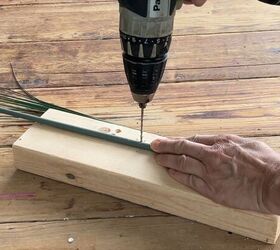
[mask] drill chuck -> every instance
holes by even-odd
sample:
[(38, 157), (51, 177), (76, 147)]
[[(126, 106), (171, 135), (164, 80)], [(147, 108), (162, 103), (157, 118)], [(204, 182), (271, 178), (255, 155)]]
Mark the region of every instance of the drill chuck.
[(132, 57), (126, 54), (123, 55), (123, 60), (126, 74), (129, 84), (132, 95), (135, 101), (139, 103), (147, 103), (151, 101), (157, 89), (163, 75), (167, 59), (167, 54), (161, 57), (148, 59), (144, 59)]
[(169, 49), (171, 42), (175, 12), (182, 4), (182, 0), (119, 0), (120, 4), (120, 35), (123, 52), (123, 62), (126, 75), (134, 100), (142, 106), (145, 105), (152, 100), (155, 93), (162, 78), (166, 65)]

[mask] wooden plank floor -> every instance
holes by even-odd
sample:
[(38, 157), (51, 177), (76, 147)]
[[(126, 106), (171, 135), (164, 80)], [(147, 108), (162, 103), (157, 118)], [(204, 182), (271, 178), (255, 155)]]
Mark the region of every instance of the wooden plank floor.
[[(266, 142), (274, 148), (280, 150), (280, 8), (262, 4), (254, 0), (243, 1), (210, 0), (204, 8), (198, 8), (187, 6), (178, 12), (170, 57), (162, 84), (154, 101), (147, 110), (145, 123), (146, 131), (172, 136), (188, 136), (199, 133), (234, 133), (245, 136), (255, 137)], [(17, 76), (31, 93), (43, 99), (117, 123), (135, 128), (139, 126), (139, 111), (133, 102), (125, 82), (118, 36), (118, 1), (110, 0), (0, 0), (0, 87), (16, 87), (8, 63), (13, 62)], [(274, 247), (236, 235), (110, 197), (19, 171), (13, 168), (11, 144), (29, 127), (29, 123), (0, 115), (0, 249), (100, 249), (105, 250), (172, 249), (247, 250), (265, 250), (280, 249), (280, 240)], [(69, 244), (68, 239), (73, 237), (73, 242)]]

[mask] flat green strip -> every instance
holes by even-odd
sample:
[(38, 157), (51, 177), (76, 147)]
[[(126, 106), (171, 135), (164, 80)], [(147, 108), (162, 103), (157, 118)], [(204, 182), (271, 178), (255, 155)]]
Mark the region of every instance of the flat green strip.
[(4, 108), (0, 108), (0, 113), (6, 114), (17, 118), (21, 118), (32, 122), (37, 122), (37, 123), (45, 125), (75, 133), (100, 139), (108, 141), (133, 147), (145, 150), (147, 150), (151, 151), (150, 144), (140, 142), (120, 137), (91, 130), (71, 125), (51, 120), (40, 117), (11, 110), (6, 109)]
[(0, 101), (4, 103), (6, 102), (7, 103), (16, 105), (20, 107), (23, 107), (37, 109), (38, 111), (42, 111), (43, 113), (48, 109), (40, 104), (37, 104), (24, 101), (22, 101), (12, 97), (0, 97)]

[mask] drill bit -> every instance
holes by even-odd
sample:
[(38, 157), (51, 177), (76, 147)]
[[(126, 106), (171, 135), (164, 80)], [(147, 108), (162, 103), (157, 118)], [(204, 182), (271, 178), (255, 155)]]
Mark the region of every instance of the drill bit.
[(140, 138), (140, 142), (144, 141), (143, 140), (143, 127), (144, 113), (144, 108), (141, 108), (141, 127)]
[(143, 142), (143, 135), (144, 119), (144, 109), (146, 108), (146, 104), (139, 104), (139, 106), (141, 110), (141, 119), (140, 134), (140, 142)]

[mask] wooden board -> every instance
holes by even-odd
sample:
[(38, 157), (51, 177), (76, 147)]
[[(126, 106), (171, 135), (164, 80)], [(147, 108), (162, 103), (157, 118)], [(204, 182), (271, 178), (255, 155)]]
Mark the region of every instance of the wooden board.
[[(13, 165), (13, 157), (11, 148), (0, 147), (0, 223), (26, 222), (39, 221), (59, 221), (74, 220), (101, 219), (133, 217), (144, 217), (167, 216), (161, 212), (108, 196), (90, 191), (70, 185), (21, 171), (15, 169)], [(279, 137), (275, 136), (272, 137), (258, 138), (266, 143), (274, 149), (280, 151)], [(192, 228), (192, 223), (188, 223), (188, 227)], [(225, 237), (232, 236), (225, 233)], [(206, 234), (204, 231), (200, 234)], [(213, 232), (218, 231), (211, 229)], [(202, 232), (204, 227), (201, 227)]]
[[(21, 171), (15, 169), (13, 165), (13, 157), (11, 148), (0, 148), (0, 224), (5, 223), (36, 221), (58, 221), (79, 220), (103, 218), (105, 219), (112, 218), (129, 217), (155, 216), (164, 215), (161, 212), (154, 210), (125, 201), (76, 187)], [(1, 243), (2, 239), (0, 235)]]
[[(173, 38), (181, 41), (172, 50), (173, 55), (172, 62), (165, 72), (164, 82), (171, 85), (162, 84), (155, 100), (147, 111), (146, 131), (175, 136), (187, 136), (199, 133), (235, 133), (248, 136), (256, 136), (278, 151), (280, 146), (279, 132), (279, 80), (280, 56), (279, 52), (280, 34), (274, 32), (280, 29), (279, 8), (261, 3), (256, 0), (237, 0), (229, 2), (228, 0), (209, 0), (203, 8), (186, 7), (177, 13)], [(201, 250), (280, 250), (280, 242), (273, 246), (190, 221), (170, 216), (154, 210), (101, 194), (14, 169), (10, 145), (28, 128), (31, 123), (0, 115), (0, 249), (28, 250), (33, 249), (48, 250), (61, 249), (144, 250)], [(110, 121), (137, 128), (138, 113), (125, 86), (118, 86), (126, 83), (122, 66), (118, 35), (118, 14), (116, 0), (0, 0), (0, 86), (16, 88), (15, 82), (11, 74), (9, 63), (13, 61), (18, 78), (29, 91), (40, 98), (104, 118)], [(182, 57), (177, 52), (177, 46), (185, 48), (186, 52)], [(75, 239), (71, 245), (66, 241), (70, 235)], [(105, 109), (101, 107), (102, 102), (109, 107)], [(169, 122), (167, 118), (172, 114), (173, 120)], [(211, 94), (204, 91), (211, 87)], [(175, 86), (172, 96), (168, 95)], [(21, 196), (30, 193), (35, 196)], [(176, 94), (181, 98), (176, 100)], [(205, 46), (209, 48), (205, 53)]]
[[(269, 243), (275, 243), (279, 233), (279, 216), (268, 215), (228, 208), (214, 203), (171, 179), (163, 168), (156, 165), (150, 152), (82, 136), (40, 125), (33, 125), (14, 145), (15, 166), (19, 169), (78, 186), (124, 199), (182, 217), (194, 220)], [(52, 110), (48, 110), (43, 117), (97, 130), (106, 131), (110, 129), (107, 133), (112, 133), (132, 139), (138, 139), (139, 131), (69, 114)], [(149, 142), (158, 136), (150, 134), (144, 134), (145, 141)]]

